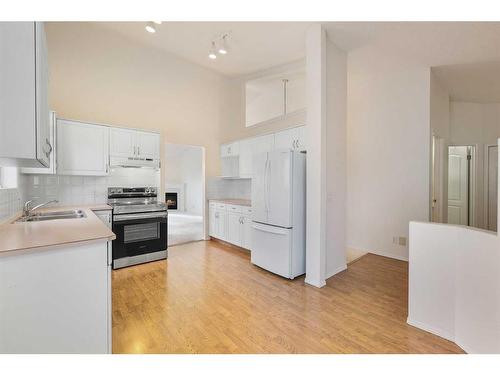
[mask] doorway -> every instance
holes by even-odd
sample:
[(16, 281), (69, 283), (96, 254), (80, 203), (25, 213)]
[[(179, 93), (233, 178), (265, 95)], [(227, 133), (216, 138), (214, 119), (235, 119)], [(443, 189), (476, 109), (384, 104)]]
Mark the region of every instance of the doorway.
[(476, 153), (475, 146), (448, 146), (448, 223), (451, 224), (474, 226), (475, 224), (474, 212), (475, 202), (475, 171)]
[(165, 176), (165, 194), (164, 198), (168, 211), (168, 245), (172, 246), (205, 239), (205, 155), (203, 147), (189, 145), (166, 143), (164, 164)]
[(498, 185), (498, 145), (486, 145), (486, 172), (485, 174), (486, 178), (485, 185), (486, 189), (485, 194), (485, 213), (486, 229), (493, 231), (497, 231), (497, 207)]

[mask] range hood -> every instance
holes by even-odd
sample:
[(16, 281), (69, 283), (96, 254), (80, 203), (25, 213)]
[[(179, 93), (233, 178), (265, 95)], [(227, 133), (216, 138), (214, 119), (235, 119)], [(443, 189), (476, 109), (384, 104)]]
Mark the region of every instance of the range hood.
[(150, 158), (130, 157), (110, 157), (110, 167), (133, 168), (140, 168), (159, 169), (159, 160)]

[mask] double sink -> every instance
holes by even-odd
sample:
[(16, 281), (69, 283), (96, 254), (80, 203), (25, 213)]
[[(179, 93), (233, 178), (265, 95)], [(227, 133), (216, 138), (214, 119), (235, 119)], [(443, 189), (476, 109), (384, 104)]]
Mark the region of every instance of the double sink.
[(31, 214), (27, 216), (23, 216), (16, 220), (16, 222), (32, 222), (53, 220), (62, 219), (73, 219), (84, 218), (87, 216), (83, 210), (68, 210), (66, 211), (52, 211), (36, 212)]

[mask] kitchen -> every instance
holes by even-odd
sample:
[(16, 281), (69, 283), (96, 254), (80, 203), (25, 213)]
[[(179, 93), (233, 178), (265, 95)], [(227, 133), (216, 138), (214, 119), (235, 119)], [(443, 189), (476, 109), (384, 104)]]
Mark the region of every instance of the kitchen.
[[(13, 272), (13, 265), (29, 270), (34, 258), (44, 255), (50, 276), (24, 278), (22, 288), (29, 290), (53, 284), (70, 271), (52, 267), (58, 264), (57, 258), (77, 248), (96, 243), (106, 256), (102, 259), (88, 259), (89, 267), (98, 267), (103, 285), (87, 285), (82, 278), (66, 285), (73, 288), (74, 303), (52, 311), (58, 322), (49, 319), (39, 330), (39, 317), (26, 315), (22, 325), (33, 327), (30, 331), (12, 329), (20, 301), (15, 292), (3, 290), (2, 295), (10, 307), (2, 313), (2, 352), (112, 352), (112, 271), (140, 264), (168, 259), (167, 230), (168, 216), (162, 181), (169, 172), (162, 169), (163, 135), (161, 130), (107, 124), (84, 116), (72, 115), (68, 118), (49, 108), (49, 88), (54, 87), (54, 71), (61, 69), (57, 58), (58, 48), (50, 49), (47, 34), (57, 42), (61, 26), (73, 32), (100, 30), (95, 26), (31, 23), (1, 24), (2, 45), (10, 46), (11, 60), (2, 66), (3, 82), (16, 82), (20, 93), (32, 99), (27, 104), (12, 94), (7, 84), (2, 92), (2, 124), (23, 123), (24, 127), (10, 133), (5, 126), (0, 146), (4, 191), (6, 204), (2, 204), (2, 270)], [(207, 178), (205, 214), (206, 239), (213, 238), (246, 252), (252, 248), (253, 231), (269, 222), (272, 226), (268, 236), (274, 231), (291, 231), (282, 246), (286, 254), (270, 261), (254, 252), (251, 262), (265, 269), (291, 279), (305, 272), (305, 231), (303, 203), (305, 199), (305, 69), (301, 61), (264, 70), (231, 83), (231, 90), (240, 87), (246, 95), (246, 127), (257, 126), (271, 129), (262, 135), (249, 137), (218, 145), (221, 168), (219, 176)], [(58, 330), (52, 345), (47, 343), (47, 330), (70, 324), (76, 310), (85, 311), (89, 308), (79, 292), (101, 294), (101, 301), (87, 313), (88, 318), (71, 331)], [(267, 183), (275, 169), (294, 169), (285, 185)], [(100, 335), (91, 338), (86, 335), (97, 322), (104, 327)], [(2, 279), (4, 285), (15, 285), (23, 279), (21, 271), (18, 278)], [(276, 190), (289, 189), (289, 197), (280, 201)], [(255, 163), (261, 170), (251, 171), (257, 154), (265, 158)], [(32, 311), (48, 308), (33, 300)], [(270, 201), (282, 206), (279, 210), (269, 211)], [(266, 200), (252, 206), (251, 202), (263, 196)], [(286, 157), (272, 156), (286, 149)], [(299, 244), (292, 257), (292, 241)], [(65, 103), (69, 98), (51, 93)], [(273, 219), (267, 212), (284, 215)], [(293, 257), (294, 272), (287, 268)], [(298, 203), (289, 207), (287, 198)], [(30, 109), (20, 115), (19, 107)], [(102, 222), (103, 228), (98, 228), (96, 218)], [(59, 293), (68, 294), (62, 285)]]

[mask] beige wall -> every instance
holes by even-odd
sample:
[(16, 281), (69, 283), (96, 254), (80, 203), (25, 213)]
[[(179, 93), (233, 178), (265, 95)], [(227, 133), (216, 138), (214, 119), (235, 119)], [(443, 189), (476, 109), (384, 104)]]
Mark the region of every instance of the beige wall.
[(224, 78), (216, 73), (177, 57), (165, 51), (149, 47), (90, 23), (48, 23), (46, 27), (49, 52), (50, 74), (50, 105), (61, 117), (120, 126), (158, 130), (162, 136), (162, 149), (165, 142), (206, 146), (206, 167), (207, 177), (219, 174), (219, 153), (221, 94)]

